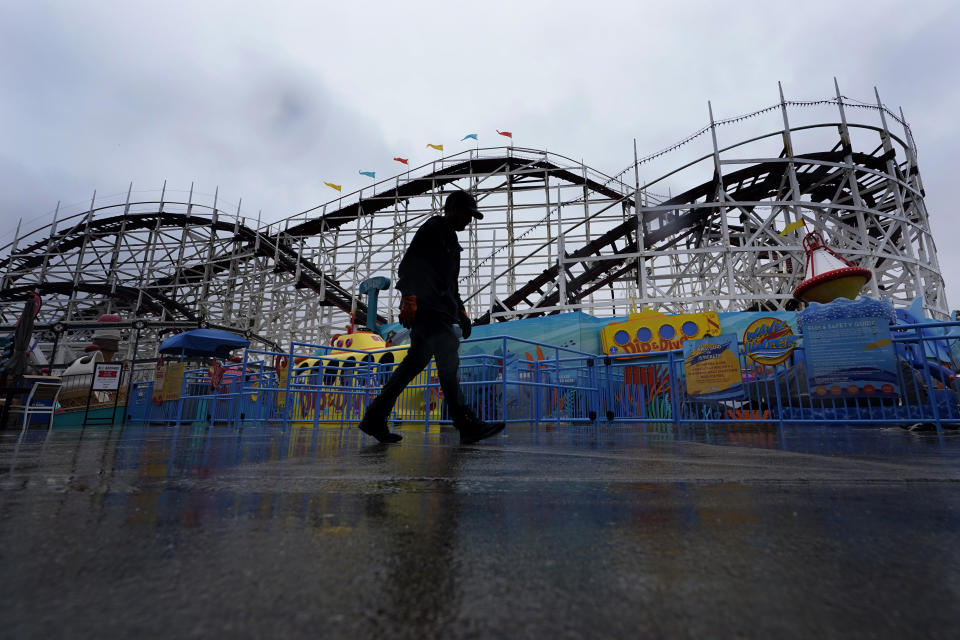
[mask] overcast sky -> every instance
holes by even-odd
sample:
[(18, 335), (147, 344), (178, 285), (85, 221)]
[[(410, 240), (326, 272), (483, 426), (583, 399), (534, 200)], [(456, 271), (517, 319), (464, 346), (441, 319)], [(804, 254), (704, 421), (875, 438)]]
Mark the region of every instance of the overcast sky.
[(960, 252), (953, 249), (960, 225), (950, 190), (957, 181), (960, 110), (960, 2), (663, 2), (294, 2), (181, 2), (1, 0), (0, 17), (0, 245), (9, 242), (19, 217), (28, 229), (50, 220), (55, 204), (88, 201), (94, 189), (104, 193), (159, 189), (165, 179), (171, 189), (215, 190), (233, 204), (242, 198), (244, 213), (272, 221), (306, 209), (336, 196), (323, 182), (341, 183), (345, 192), (370, 183), (358, 170), (376, 171), (379, 178), (396, 174), (395, 154), (410, 158), (412, 166), (437, 157), (425, 143), (443, 143), (448, 152), (467, 148), (459, 140), (467, 133), (479, 133), (481, 146), (499, 144), (495, 129), (513, 131), (517, 145), (548, 149), (614, 174), (631, 162), (634, 137), (641, 155), (654, 152), (707, 124), (707, 100), (719, 119), (777, 103), (777, 80), (782, 82), (789, 100), (832, 98), (835, 75), (845, 96), (873, 102), (873, 86), (892, 110), (902, 107), (914, 133), (951, 308), (960, 308)]

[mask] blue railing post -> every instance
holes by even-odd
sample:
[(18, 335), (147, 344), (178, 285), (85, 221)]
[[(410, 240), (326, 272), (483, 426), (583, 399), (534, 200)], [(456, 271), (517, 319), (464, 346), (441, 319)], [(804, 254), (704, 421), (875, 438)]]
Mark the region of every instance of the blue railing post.
[(613, 413), (612, 408), (614, 405), (613, 399), (612, 378), (611, 370), (612, 360), (610, 356), (604, 356), (603, 362), (604, 362), (605, 396), (601, 412), (598, 412), (598, 419), (602, 414), (604, 417)]
[(556, 391), (556, 403), (555, 407), (556, 413), (556, 425), (558, 429), (561, 423), (561, 400), (563, 405), (564, 410), (566, 410), (566, 392), (561, 390), (561, 376), (560, 353), (559, 347), (555, 349)]
[(247, 369), (249, 354), (247, 350), (244, 351), (239, 379), (239, 396), (233, 404), (234, 418), (234, 427), (239, 428), (245, 415), (243, 408), (247, 390)]
[(426, 372), (426, 383), (424, 397), (424, 433), (428, 433), (430, 421), (432, 388), (431, 380), (432, 378), (432, 360), (430, 360), (427, 365)]
[(287, 356), (287, 367), (285, 384), (283, 392), (284, 398), (282, 418), (283, 430), (286, 431), (290, 424), (290, 415), (293, 396), (291, 390), (293, 377), (292, 373), (294, 368), (294, 342), (291, 340)]
[[(928, 392), (928, 400), (932, 409), (934, 422), (938, 435), (942, 440), (942, 429), (939, 413), (936, 390), (928, 366), (922, 366), (925, 382)], [(914, 328), (915, 333), (918, 342), (921, 362), (926, 363), (927, 357), (922, 329), (918, 328)]]
[(183, 412), (184, 398), (187, 388), (188, 373), (185, 366), (181, 380), (181, 385), (179, 397), (177, 404), (177, 423), (180, 424), (183, 420)]
[[(600, 383), (597, 372), (598, 368), (596, 365), (597, 359), (595, 356), (586, 360), (587, 370), (587, 383), (590, 390), (591, 397), (589, 402), (587, 403), (587, 407), (593, 407), (593, 414), (599, 415), (602, 391), (600, 387)], [(587, 416), (589, 418), (589, 408)]]
[(500, 419), (505, 422), (507, 421), (507, 393), (506, 389), (507, 373), (507, 352), (506, 348), (507, 342), (507, 337), (502, 337), (501, 364), (501, 382)]
[[(783, 433), (784, 423), (783, 415), (784, 413), (779, 386), (778, 375), (776, 368), (774, 366), (773, 371), (772, 381), (775, 393), (778, 418), (778, 433), (781, 444), (784, 439)], [(787, 369), (785, 369), (784, 378), (788, 379), (786, 373)]]
[(536, 360), (531, 362), (533, 369), (531, 379), (533, 386), (533, 390), (532, 397), (534, 406), (533, 409), (533, 417), (534, 425), (539, 426), (543, 414), (541, 405), (542, 397), (540, 382), (541, 378), (540, 361)]
[(680, 427), (679, 377), (677, 371), (674, 351), (668, 351), (668, 369), (670, 373), (671, 405), (672, 421), (678, 431)]
[[(315, 433), (319, 427), (320, 406), (322, 398), (325, 392), (324, 389), (325, 366), (321, 364), (316, 374), (318, 383), (317, 385), (309, 385), (310, 376), (306, 377), (308, 381), (306, 390), (303, 392), (308, 399), (312, 393), (312, 409), (313, 413), (312, 428)], [(310, 390), (310, 386), (315, 386), (316, 388)], [(309, 405), (309, 401), (304, 404)]]

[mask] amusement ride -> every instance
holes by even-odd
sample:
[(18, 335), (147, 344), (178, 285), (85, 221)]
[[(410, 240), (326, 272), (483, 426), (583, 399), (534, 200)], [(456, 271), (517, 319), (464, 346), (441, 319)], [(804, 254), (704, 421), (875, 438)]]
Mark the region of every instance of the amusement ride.
[[(460, 292), (476, 326), (514, 321), (580, 311), (601, 318), (621, 317), (637, 309), (666, 314), (797, 311), (807, 302), (865, 294), (905, 308), (918, 299), (931, 319), (948, 319), (949, 311), (926, 207), (914, 140), (903, 113), (893, 113), (879, 100), (867, 103), (845, 98), (837, 87), (833, 98), (810, 101), (786, 100), (781, 88), (778, 103), (738, 117), (711, 120), (705, 127), (661, 152), (633, 159), (623, 170), (611, 176), (556, 152), (515, 146), (474, 148), (447, 155), (269, 224), (212, 194), (163, 187), (157, 192), (95, 196), (79, 210), (58, 207), (51, 220), (29, 231), (18, 228), (13, 240), (0, 250), (0, 320), (11, 332), (28, 292), (37, 292), (44, 301), (34, 325), (43, 362), (69, 365), (93, 339), (98, 318), (120, 316), (119, 329), (129, 333), (135, 320), (148, 320), (122, 346), (117, 359), (136, 360), (154, 352), (166, 333), (194, 327), (212, 327), (242, 334), (258, 347), (277, 351), (292, 343), (329, 344), (357, 323), (385, 326), (395, 323), (400, 294), (391, 288), (399, 259), (421, 222), (440, 211), (446, 195), (457, 188), (473, 193), (484, 215), (463, 240)], [(377, 276), (381, 303), (370, 308), (360, 286)], [(747, 138), (736, 136), (750, 122)]]

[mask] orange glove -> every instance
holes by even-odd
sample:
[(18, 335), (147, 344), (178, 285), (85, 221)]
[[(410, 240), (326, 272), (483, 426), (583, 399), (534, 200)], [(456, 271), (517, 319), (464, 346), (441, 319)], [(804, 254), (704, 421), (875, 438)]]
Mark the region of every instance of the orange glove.
[(402, 326), (406, 328), (411, 328), (415, 319), (417, 308), (417, 299), (416, 295), (408, 295), (402, 297), (399, 315), (399, 320)]

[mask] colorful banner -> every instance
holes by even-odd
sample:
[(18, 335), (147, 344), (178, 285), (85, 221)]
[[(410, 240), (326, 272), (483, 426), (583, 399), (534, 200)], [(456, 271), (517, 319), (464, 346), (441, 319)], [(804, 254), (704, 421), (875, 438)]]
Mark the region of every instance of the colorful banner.
[(743, 398), (743, 387), (738, 348), (737, 336), (733, 334), (724, 334), (716, 337), (707, 337), (697, 340), (690, 340), (684, 343), (684, 370), (688, 397), (695, 401), (714, 401), (738, 399)]
[(833, 399), (859, 397), (873, 398), (896, 397), (900, 392), (897, 373), (897, 365), (887, 318), (860, 317), (856, 318), (843, 318), (804, 323), (803, 330), (804, 345), (811, 396), (815, 399)]

